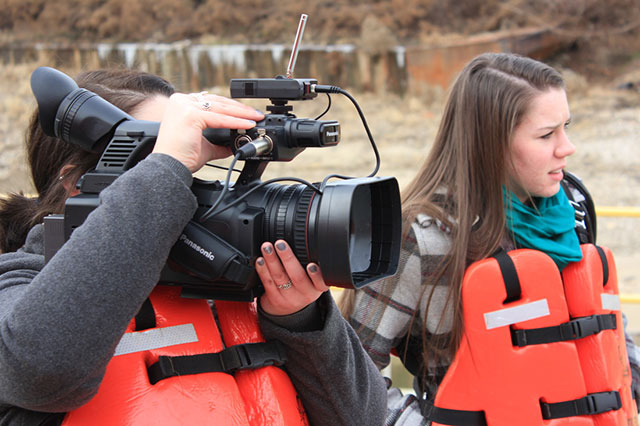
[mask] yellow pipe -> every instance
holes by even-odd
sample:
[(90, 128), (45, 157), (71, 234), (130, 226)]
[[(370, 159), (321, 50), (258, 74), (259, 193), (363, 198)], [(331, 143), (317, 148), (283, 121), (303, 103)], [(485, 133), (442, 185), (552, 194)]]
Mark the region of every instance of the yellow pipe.
[(640, 294), (621, 294), (620, 297), (621, 303), (634, 304), (639, 304), (640, 302)]
[(601, 207), (596, 207), (596, 212), (597, 216), (622, 217), (640, 217), (640, 207), (616, 207), (605, 206)]

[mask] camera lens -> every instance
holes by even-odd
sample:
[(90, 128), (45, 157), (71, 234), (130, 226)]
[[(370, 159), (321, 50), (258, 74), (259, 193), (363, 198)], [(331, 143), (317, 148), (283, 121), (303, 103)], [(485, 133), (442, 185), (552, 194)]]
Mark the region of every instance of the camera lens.
[(287, 241), (302, 264), (317, 262), (321, 268), (326, 281), (330, 285), (350, 288), (363, 286), (375, 279), (394, 273), (397, 267), (400, 239), (399, 197), (395, 178), (360, 178), (329, 183), (321, 195), (304, 185), (285, 186), (274, 184), (267, 186), (263, 204), (265, 208), (263, 228), (265, 240), (272, 241), (283, 239)]
[(266, 241), (274, 241), (278, 239), (283, 239), (287, 241), (298, 258), (304, 264), (311, 262), (308, 252), (308, 222), (311, 211), (311, 203), (315, 196), (315, 191), (303, 185), (281, 185), (274, 184), (266, 186), (265, 203), (264, 229)]

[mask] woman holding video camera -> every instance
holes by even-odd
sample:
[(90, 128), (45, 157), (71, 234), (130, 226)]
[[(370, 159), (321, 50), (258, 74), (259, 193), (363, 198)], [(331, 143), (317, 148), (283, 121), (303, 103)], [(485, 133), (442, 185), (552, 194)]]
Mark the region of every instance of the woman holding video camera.
[[(340, 307), (358, 334), (366, 350), (380, 369), (387, 367), (394, 352), (413, 375), (417, 397), (390, 390), (388, 424), (423, 424), (430, 420), (445, 424), (539, 424), (545, 419), (584, 416), (608, 417), (612, 424), (637, 424), (637, 416), (629, 388), (633, 374), (633, 394), (637, 394), (639, 366), (632, 343), (627, 357), (615, 279), (612, 256), (595, 244), (595, 216), (589, 195), (576, 177), (564, 172), (568, 158), (576, 149), (567, 136), (570, 114), (563, 78), (557, 71), (541, 62), (510, 53), (481, 54), (466, 65), (451, 88), (437, 136), (426, 161), (403, 193), (403, 245), (397, 274), (356, 292), (347, 293)], [(593, 322), (593, 334), (564, 332)], [(596, 408), (588, 404), (597, 399)]]
[[(77, 194), (77, 180), (97, 163), (99, 154), (93, 154), (42, 133), (36, 111), (28, 129), (26, 142), (29, 162), (37, 199), (14, 194), (0, 201), (0, 359), (0, 425), (43, 425), (74, 424), (72, 413), (89, 403), (100, 389), (119, 342), (155, 287), (170, 250), (198, 206), (191, 190), (192, 174), (208, 161), (229, 156), (229, 149), (210, 144), (201, 136), (205, 127), (248, 129), (264, 116), (251, 108), (221, 96), (178, 94), (167, 81), (150, 74), (128, 70), (83, 72), (76, 80), (80, 87), (85, 87), (140, 120), (163, 121), (153, 152), (100, 193), (100, 204), (48, 263), (44, 264), (44, 216), (63, 212), (66, 199)], [(382, 424), (385, 408), (385, 388), (381, 377), (333, 303), (317, 265), (311, 264), (304, 270), (284, 240), (263, 244), (263, 255), (256, 265), (267, 292), (259, 299), (259, 316), (265, 338), (282, 342), (288, 359), (284, 366), (298, 393), (311, 424)], [(216, 400), (199, 404), (212, 409), (210, 421), (203, 418), (201, 424), (214, 423), (223, 404)], [(338, 374), (327, 374), (328, 366), (338, 366), (346, 360), (350, 362)], [(182, 401), (173, 399), (165, 404), (179, 412)], [(180, 384), (186, 377), (174, 377), (172, 383)], [(159, 390), (170, 380), (156, 384)], [(132, 412), (140, 408), (130, 401)], [(298, 413), (303, 424), (306, 414)]]

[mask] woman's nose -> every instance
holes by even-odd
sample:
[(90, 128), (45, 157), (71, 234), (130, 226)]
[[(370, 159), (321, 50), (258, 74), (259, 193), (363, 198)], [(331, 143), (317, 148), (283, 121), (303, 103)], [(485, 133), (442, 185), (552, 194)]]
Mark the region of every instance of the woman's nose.
[(556, 149), (555, 154), (557, 157), (562, 158), (567, 157), (573, 154), (576, 150), (575, 146), (570, 140), (567, 135), (565, 131), (562, 131), (561, 134), (559, 144)]

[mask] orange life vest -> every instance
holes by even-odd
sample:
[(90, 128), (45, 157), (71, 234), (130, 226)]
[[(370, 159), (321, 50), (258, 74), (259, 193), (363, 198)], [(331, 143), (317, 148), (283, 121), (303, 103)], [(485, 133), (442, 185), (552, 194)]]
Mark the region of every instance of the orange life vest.
[(561, 275), (553, 260), (543, 252), (527, 249), (516, 250), (474, 263), (466, 271), (462, 288), (462, 295), (465, 330), (457, 353), (437, 391), (433, 404), (423, 401), (423, 410), (434, 424), (467, 425), (638, 425), (638, 414), (630, 392), (631, 377), (624, 336), (614, 261), (610, 250), (586, 243), (582, 247), (583, 259), (566, 267)]
[[(259, 366), (262, 360), (272, 358), (271, 347), (266, 347), (257, 323), (255, 303), (216, 301), (215, 305), (224, 341), (221, 336), (207, 300), (180, 298), (180, 287), (158, 286), (149, 297), (155, 313), (156, 327), (137, 332), (134, 318), (108, 366), (98, 393), (90, 402), (66, 415), (62, 425), (198, 425), (209, 424), (237, 426), (280, 425), (308, 425), (307, 417), (291, 381), (283, 370), (274, 366)], [(223, 371), (198, 372), (199, 365), (212, 365), (212, 355)], [(233, 375), (224, 371), (242, 365)], [(256, 362), (256, 354), (258, 359), (258, 368), (244, 368)]]

